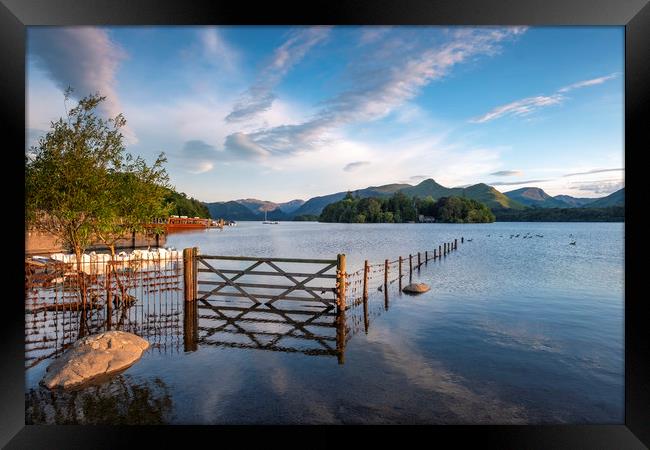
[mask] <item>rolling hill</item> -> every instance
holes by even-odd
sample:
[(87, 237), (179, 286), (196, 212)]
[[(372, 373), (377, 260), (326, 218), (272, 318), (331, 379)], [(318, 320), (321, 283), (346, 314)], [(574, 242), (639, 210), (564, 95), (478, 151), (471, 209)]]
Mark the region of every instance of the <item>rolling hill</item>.
[(504, 193), (507, 197), (526, 206), (530, 207), (553, 208), (563, 208), (570, 207), (567, 203), (548, 194), (540, 188), (534, 187), (526, 187), (510, 191)]
[(574, 197), (567, 195), (557, 195), (553, 198), (560, 200), (570, 207), (581, 207), (586, 205), (598, 199), (593, 198), (580, 198)]
[(623, 188), (605, 197), (596, 200), (582, 207), (592, 208), (596, 208), (618, 206), (625, 206), (625, 188)]

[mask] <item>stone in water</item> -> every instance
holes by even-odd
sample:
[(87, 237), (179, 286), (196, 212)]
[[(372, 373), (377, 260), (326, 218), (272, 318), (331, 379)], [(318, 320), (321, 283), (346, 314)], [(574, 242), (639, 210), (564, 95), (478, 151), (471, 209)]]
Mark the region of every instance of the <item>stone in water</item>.
[(47, 369), (42, 382), (47, 388), (67, 388), (81, 384), (98, 377), (120, 371), (130, 366), (138, 360), (149, 346), (149, 342), (134, 334), (120, 331), (110, 331), (85, 337), (79, 340), (60, 357), (53, 361)]
[(421, 293), (426, 292), (430, 290), (430, 288), (427, 284), (423, 283), (413, 283), (415, 284), (410, 284), (406, 286), (401, 290), (406, 293)]

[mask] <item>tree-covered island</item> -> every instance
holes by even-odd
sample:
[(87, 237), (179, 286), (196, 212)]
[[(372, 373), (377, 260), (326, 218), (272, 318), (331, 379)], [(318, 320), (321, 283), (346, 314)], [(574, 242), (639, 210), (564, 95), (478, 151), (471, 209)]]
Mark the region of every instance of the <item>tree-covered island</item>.
[(371, 197), (361, 198), (353, 196), (349, 191), (343, 200), (326, 205), (318, 220), (322, 222), (360, 223), (405, 223), (427, 221), (432, 221), (446, 223), (483, 223), (494, 222), (495, 216), (486, 205), (475, 200), (456, 196), (444, 197), (435, 200), (430, 196), (423, 198), (408, 196), (401, 192), (397, 192), (388, 197)]

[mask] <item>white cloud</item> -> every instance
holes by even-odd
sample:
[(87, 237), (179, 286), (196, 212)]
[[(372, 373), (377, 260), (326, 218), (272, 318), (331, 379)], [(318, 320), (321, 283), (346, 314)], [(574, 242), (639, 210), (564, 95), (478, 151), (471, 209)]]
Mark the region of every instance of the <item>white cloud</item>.
[(557, 91), (561, 93), (568, 92), (575, 89), (604, 83), (604, 82), (617, 77), (619, 75), (616, 73), (610, 75), (588, 80), (583, 81), (572, 84), (562, 88)]
[(248, 120), (254, 117), (259, 113), (270, 109), (276, 97), (273, 90), (282, 80), (290, 70), (294, 66), (301, 60), (312, 47), (321, 42), (327, 37), (330, 31), (330, 27), (307, 27), (293, 32), (285, 42), (275, 50), (273, 56), (260, 72), (256, 80), (234, 106), (232, 110), (226, 117), (226, 121), (234, 122)]
[[(78, 98), (97, 93), (107, 98), (99, 107), (109, 118), (123, 112), (116, 88), (116, 75), (121, 63), (127, 56), (126, 52), (112, 40), (106, 30), (95, 27), (31, 27), (28, 32), (28, 52), (50, 77), (62, 91), (71, 86), (74, 90), (73, 95)], [(137, 143), (137, 137), (128, 125), (122, 131), (129, 143)]]
[(204, 56), (216, 64), (231, 72), (235, 70), (240, 58), (238, 53), (225, 41), (217, 27), (210, 27), (199, 30), (199, 36), (203, 49)]
[(520, 116), (529, 114), (543, 107), (560, 104), (564, 98), (563, 95), (556, 94), (549, 96), (543, 96), (543, 95), (521, 99), (495, 108), (482, 116), (470, 121), (474, 123), (483, 123), (505, 116)]
[(433, 48), (429, 45), (414, 52), (406, 52), (402, 49), (395, 48), (390, 58), (381, 58), (381, 67), (377, 68), (377, 59), (369, 59), (366, 66), (361, 61), (357, 64), (354, 72), (350, 74), (352, 86), (324, 102), (323, 107), (310, 119), (298, 124), (290, 124), (260, 130), (250, 134), (250, 139), (273, 153), (286, 154), (314, 149), (317, 145), (330, 142), (328, 134), (333, 130), (348, 124), (371, 121), (384, 117), (393, 110), (417, 95), (423, 87), (432, 81), (444, 77), (456, 65), (481, 55), (492, 55), (498, 52), (503, 41), (521, 33), (523, 28), (498, 28), (485, 27), (477, 28), (454, 30), (449, 41)]
[(571, 173), (563, 175), (564, 177), (568, 177), (580, 175), (586, 175), (598, 173), (613, 172), (620, 171), (624, 171), (624, 169), (622, 168), (613, 168), (609, 169), (595, 169), (587, 171), (581, 172)]
[(497, 176), (519, 176), (523, 175), (523, 172), (519, 170), (501, 170), (503, 171), (499, 171), (491, 173), (490, 175)]
[(572, 84), (559, 89), (553, 95), (540, 95), (517, 100), (507, 104), (499, 106), (479, 117), (469, 121), (473, 123), (483, 123), (506, 116), (524, 116), (544, 107), (560, 104), (568, 98), (563, 94), (572, 90), (603, 83), (608, 80), (615, 78), (618, 74), (615, 73), (610, 75), (583, 81)]

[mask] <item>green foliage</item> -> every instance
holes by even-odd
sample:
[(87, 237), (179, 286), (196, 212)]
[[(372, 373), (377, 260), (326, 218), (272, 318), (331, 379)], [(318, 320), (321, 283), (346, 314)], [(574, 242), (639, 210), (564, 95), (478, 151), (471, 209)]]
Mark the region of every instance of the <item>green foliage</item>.
[(475, 200), (461, 197), (443, 197), (436, 202), (433, 208), (433, 215), (438, 222), (453, 223), (485, 223), (494, 222), (495, 217), (491, 210), (485, 205)]
[(616, 206), (614, 207), (592, 208), (593, 207), (571, 208), (527, 208), (519, 211), (511, 210), (495, 210), (496, 220), (500, 222), (517, 222), (521, 221), (532, 222), (625, 222), (625, 211), (623, 206)]
[(185, 193), (179, 193), (171, 189), (168, 189), (164, 197), (165, 202), (167, 203), (170, 209), (169, 214), (173, 215), (206, 218), (211, 218), (207, 205), (193, 198), (188, 198)]
[[(127, 230), (137, 230), (147, 221), (166, 212), (162, 199), (168, 179), (163, 165), (166, 160), (162, 153), (151, 167), (141, 157), (136, 158), (125, 152), (121, 130), (127, 123), (121, 114), (114, 118), (104, 119), (97, 116), (94, 111), (105, 98), (98, 95), (91, 95), (82, 99), (59, 120), (51, 123), (51, 129), (39, 141), (38, 146), (31, 148), (26, 156), (26, 222), (29, 227), (54, 234), (79, 256), (94, 241), (99, 238), (109, 245)], [(69, 100), (72, 89), (65, 91), (65, 102)]]
[(412, 198), (401, 192), (396, 192), (392, 196), (375, 198), (370, 197), (362, 198), (355, 198), (349, 192), (344, 199), (326, 206), (318, 219), (322, 222), (368, 223), (392, 223), (417, 222), (419, 215), (430, 216), (434, 217), (437, 222), (453, 222), (457, 223), (474, 222), (494, 222), (494, 216), (487, 206), (474, 200), (458, 197), (444, 197), (435, 202), (431, 196), (420, 198), (416, 197)]

